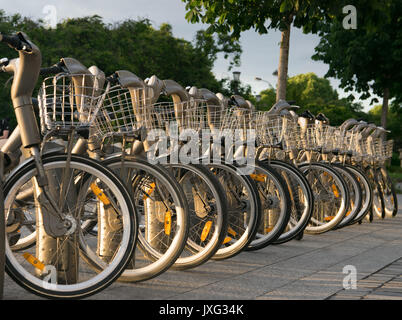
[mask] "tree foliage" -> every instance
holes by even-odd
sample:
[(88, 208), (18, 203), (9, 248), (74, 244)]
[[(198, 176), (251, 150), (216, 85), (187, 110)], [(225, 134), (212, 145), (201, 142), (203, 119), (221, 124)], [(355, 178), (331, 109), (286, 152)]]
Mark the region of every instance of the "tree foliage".
[[(313, 73), (306, 73), (297, 75), (288, 79), (287, 85), (288, 97), (288, 101), (293, 101), (296, 105), (300, 106), (298, 113), (309, 109), (313, 114), (324, 113), (330, 120), (332, 125), (338, 125), (349, 118), (369, 118), (362, 110), (362, 106), (352, 102), (345, 98), (339, 98), (337, 91), (333, 89), (328, 79), (322, 78)], [(274, 89), (268, 89), (260, 92), (261, 99), (257, 106), (260, 110), (269, 110), (275, 102), (275, 93)]]
[(331, 1), (309, 0), (258, 1), (212, 0), (182, 0), (186, 5), (186, 19), (193, 23), (203, 22), (210, 25), (209, 31), (230, 34), (236, 38), (240, 37), (241, 32), (253, 29), (261, 34), (268, 33), (269, 29), (282, 30), (287, 28), (289, 21), (296, 27), (301, 28), (306, 32), (316, 32), (319, 23), (333, 19), (337, 15), (341, 15), (343, 6), (349, 4), (350, 1)]
[[(397, 150), (402, 147), (402, 125), (401, 127), (402, 119), (402, 105), (398, 103), (394, 102), (391, 106), (388, 115), (387, 123), (388, 123), (387, 129), (391, 131), (386, 137), (394, 140), (394, 150)], [(380, 104), (374, 106), (368, 113), (369, 117), (369, 121), (373, 122), (377, 125), (381, 125), (381, 113), (382, 105)]]
[[(291, 26), (302, 28), (304, 33), (317, 32), (320, 26), (334, 20), (339, 22), (344, 18), (343, 7), (350, 4), (350, 0), (325, 1), (317, 0), (251, 1), (247, 0), (182, 0), (186, 5), (186, 19), (193, 23), (201, 22), (209, 25), (208, 31), (223, 34), (230, 34), (231, 38), (240, 39), (241, 32), (253, 29), (262, 35), (270, 30), (280, 30), (282, 34), (280, 49), (278, 72), (278, 80), (276, 100), (288, 98), (286, 92), (286, 86), (287, 82), (290, 33)], [(379, 19), (383, 19), (382, 5), (387, 0), (373, 0), (368, 3), (364, 0), (356, 0), (352, 1), (365, 13), (364, 23), (371, 28)]]
[(340, 22), (335, 22), (330, 25), (322, 25), (319, 34), (321, 38), (320, 42), (315, 49), (316, 53), (312, 58), (316, 60), (320, 60), (329, 65), (329, 69), (326, 76), (331, 77), (335, 77), (341, 80), (341, 87), (348, 91), (356, 90), (362, 94), (359, 98), (364, 99), (370, 97), (370, 89), (375, 94), (382, 96), (384, 87), (389, 87), (391, 91), (391, 96), (402, 96), (402, 72), (401, 68), (394, 68), (398, 65), (402, 65), (402, 34), (400, 31), (402, 28), (402, 1), (389, 1), (386, 7), (390, 12), (391, 20), (387, 23), (382, 23), (377, 26), (376, 30), (366, 28), (360, 23), (366, 18), (358, 13), (358, 28), (345, 30)]
[[(63, 57), (72, 57), (77, 59), (86, 66), (96, 65), (108, 75), (117, 70), (128, 70), (144, 79), (154, 74), (163, 79), (173, 79), (185, 87), (190, 86), (205, 87), (215, 92), (222, 91), (227, 87), (224, 81), (218, 81), (212, 72), (213, 67), (219, 53), (223, 53), (231, 65), (238, 64), (241, 51), (240, 44), (226, 36), (213, 36), (202, 30), (197, 32), (192, 42), (173, 37), (172, 28), (169, 24), (162, 24), (158, 29), (152, 26), (148, 19), (128, 20), (112, 24), (107, 24), (97, 15), (90, 17), (67, 19), (58, 24), (55, 29), (46, 29), (42, 21), (35, 21), (19, 15), (7, 16), (4, 11), (0, 11), (0, 32), (7, 34), (17, 31), (23, 31), (38, 45), (42, 53), (42, 66), (51, 66)], [(0, 117), (10, 116), (14, 120), (14, 115), (10, 105), (9, 87), (0, 90)], [(12, 58), (18, 55), (5, 45), (0, 47), (0, 56)], [(3, 85), (10, 76), (0, 73), (0, 80)]]
[[(315, 49), (316, 53), (313, 57), (314, 60), (320, 60), (329, 65), (329, 69), (326, 76), (340, 78), (340, 86), (347, 91), (355, 90), (361, 94), (359, 99), (367, 99), (374, 94), (384, 98), (383, 109), (385, 116), (388, 108), (388, 99), (395, 98), (402, 102), (402, 69), (397, 65), (402, 66), (402, 24), (402, 2), (398, 0), (384, 2), (377, 14), (385, 19), (380, 20), (375, 27), (365, 24), (366, 17), (364, 7), (358, 9), (358, 16), (357, 29), (344, 29), (340, 21), (335, 21), (329, 25), (321, 24), (319, 33), (321, 40)], [(378, 102), (377, 98), (373, 98), (372, 103)]]

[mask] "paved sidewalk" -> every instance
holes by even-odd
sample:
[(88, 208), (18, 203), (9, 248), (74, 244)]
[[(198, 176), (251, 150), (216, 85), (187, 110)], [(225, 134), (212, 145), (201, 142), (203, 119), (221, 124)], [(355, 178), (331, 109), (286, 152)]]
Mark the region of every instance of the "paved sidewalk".
[[(220, 300), (233, 299), (237, 300), (308, 299), (402, 299), (402, 196), (398, 195), (399, 213), (396, 217), (382, 220), (376, 219), (371, 223), (366, 222), (319, 235), (307, 235), (300, 241), (295, 240), (281, 245), (271, 246), (252, 252), (243, 252), (237, 256), (224, 261), (211, 261), (194, 269), (185, 271), (168, 271), (156, 278), (142, 283), (115, 283), (105, 290), (89, 299), (122, 300), (126, 299), (167, 300)], [(20, 288), (6, 275), (4, 299), (40, 299)], [(343, 283), (352, 275), (347, 271), (355, 268), (357, 284), (356, 289), (345, 290)]]

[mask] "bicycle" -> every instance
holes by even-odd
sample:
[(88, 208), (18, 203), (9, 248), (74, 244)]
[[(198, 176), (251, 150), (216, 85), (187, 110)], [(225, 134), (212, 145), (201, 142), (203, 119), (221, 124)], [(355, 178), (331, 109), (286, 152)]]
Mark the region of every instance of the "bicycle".
[[(154, 166), (130, 152), (126, 152), (126, 146), (136, 147), (136, 132), (132, 130), (124, 132), (100, 131), (100, 123), (107, 127), (110, 118), (106, 112), (110, 108), (116, 108), (122, 106), (114, 103), (120, 96), (120, 87), (114, 77), (105, 77), (103, 72), (95, 66), (87, 68), (78, 61), (72, 58), (64, 58), (54, 69), (54, 73), (67, 72), (71, 74), (86, 74), (94, 77), (93, 86), (96, 91), (101, 90), (106, 83), (109, 88), (98, 111), (88, 136), (79, 138), (71, 151), (76, 154), (86, 154), (93, 158), (100, 160), (102, 164), (112, 169), (122, 180), (128, 189), (131, 197), (137, 209), (139, 228), (137, 247), (138, 248), (118, 280), (122, 281), (135, 282), (147, 280), (157, 276), (165, 271), (173, 264), (184, 248), (188, 232), (188, 206), (186, 201), (183, 197), (181, 188), (168, 172), (162, 168)], [(95, 236), (100, 232), (96, 219), (88, 219), (84, 226), (85, 230)], [(120, 81), (132, 86), (139, 82), (135, 76), (120, 70)], [(154, 212), (157, 208), (163, 212)], [(153, 211), (146, 215), (146, 210)], [(120, 112), (124, 112), (123, 108)]]
[[(221, 231), (220, 241), (216, 243), (218, 249), (211, 259), (227, 259), (241, 252), (250, 240), (250, 236), (254, 230), (259, 217), (259, 202), (255, 196), (254, 185), (247, 177), (238, 175), (237, 167), (216, 159), (211, 163), (200, 158), (194, 158), (190, 156), (186, 160), (193, 167), (200, 164), (208, 168), (208, 172), (212, 172), (225, 189), (223, 193), (228, 201), (228, 218), (229, 222), (228, 233)], [(150, 121), (146, 126), (152, 129), (160, 129), (168, 131), (168, 136), (172, 134), (172, 130), (169, 131), (166, 124), (173, 121), (177, 124), (178, 132), (181, 133), (187, 129), (199, 132), (203, 130), (209, 129), (208, 121), (206, 113), (199, 114), (198, 111), (208, 108), (205, 104), (205, 101), (194, 99), (191, 92), (187, 93), (185, 89), (172, 80), (163, 80), (165, 95), (170, 97), (174, 102), (163, 103), (154, 105), (154, 112), (144, 114), (143, 118)], [(210, 149), (207, 148), (202, 155), (208, 159)], [(175, 149), (172, 144), (170, 151), (163, 150), (162, 154), (168, 154)], [(177, 150), (186, 150), (186, 145), (184, 142)], [(173, 166), (182, 165), (181, 161), (176, 159)], [(226, 186), (234, 186), (230, 191)], [(240, 218), (241, 214), (245, 217), (241, 220)], [(157, 149), (152, 152), (159, 152)], [(233, 188), (236, 186), (240, 188)]]
[[(240, 145), (236, 146), (238, 142), (234, 144), (234, 157), (239, 156), (243, 158), (254, 157), (252, 163), (247, 163), (246, 165), (249, 172), (247, 174), (256, 184), (260, 201), (263, 207), (261, 222), (257, 226), (257, 231), (251, 242), (247, 245), (246, 250), (256, 250), (264, 247), (278, 240), (288, 223), (291, 213), (291, 205), (289, 193), (281, 176), (271, 167), (266, 163), (261, 162), (250, 147), (250, 142), (240, 136)], [(227, 115), (226, 124), (221, 125), (221, 129), (228, 129), (234, 131), (239, 130), (244, 133), (251, 129), (254, 130), (257, 123), (255, 119), (256, 114), (251, 103), (236, 95), (228, 99), (221, 95), (220, 100), (226, 102), (231, 106)], [(216, 115), (210, 113), (209, 118), (216, 118)], [(256, 141), (251, 141), (253, 147)], [(260, 134), (257, 129), (257, 136)], [(224, 108), (228, 108), (224, 104)]]
[[(4, 184), (4, 202), (7, 226), (6, 249), (6, 270), (10, 277), (27, 290), (48, 298), (82, 298), (96, 293), (110, 285), (123, 271), (130, 258), (135, 247), (137, 234), (137, 223), (135, 209), (127, 191), (117, 176), (94, 160), (71, 154), (71, 143), (67, 145), (67, 154), (53, 153), (44, 154), (43, 141), (40, 136), (31, 98), (40, 71), (41, 54), (39, 49), (24, 33), (20, 32), (13, 36), (0, 35), (0, 41), (19, 51), (19, 58), (10, 60), (2, 58), (0, 70), (14, 74), (11, 96), (18, 123), (20, 138), (25, 153), (33, 156), (9, 173)], [(81, 77), (81, 92), (74, 92), (70, 77), (62, 76), (71, 98), (69, 106), (75, 108), (69, 119), (64, 119), (53, 132), (47, 132), (48, 136), (56, 134), (65, 138), (73, 138), (75, 133), (85, 134), (92, 113), (78, 112), (77, 106), (81, 106), (84, 112), (87, 103), (98, 103), (102, 96), (87, 95), (86, 76)], [(95, 241), (81, 229), (81, 219), (85, 219), (85, 213), (98, 211), (100, 221), (108, 220), (106, 228), (113, 232), (113, 242), (109, 242), (98, 254)], [(29, 234), (35, 234), (36, 240), (30, 248), (17, 249), (12, 247), (19, 241), (14, 235), (25, 226), (23, 222), (28, 222)], [(56, 96), (40, 101), (48, 106), (61, 107), (68, 106)], [(25, 216), (36, 216), (35, 223), (31, 224)], [(6, 167), (11, 163), (10, 159), (6, 157)], [(88, 257), (95, 263), (87, 265)], [(79, 115), (75, 120), (74, 114)]]
[[(225, 230), (227, 226), (226, 211), (226, 201), (219, 183), (211, 173), (200, 166), (182, 163), (170, 163), (166, 158), (158, 168), (165, 168), (179, 183), (183, 194), (189, 206), (189, 215), (188, 236), (186, 246), (172, 262), (170, 267), (176, 269), (184, 269), (193, 268), (207, 261), (215, 253), (223, 239), (221, 230)], [(129, 134), (140, 128), (144, 131), (143, 138), (136, 137), (135, 150), (132, 150), (138, 158), (139, 153), (146, 160), (146, 154), (153, 145), (147, 137), (149, 131), (164, 127), (169, 122), (174, 124), (174, 106), (170, 104), (156, 104), (159, 94), (169, 90), (166, 86), (166, 81), (162, 81), (153, 76), (147, 85), (140, 79), (128, 71), (118, 71), (113, 76), (119, 83), (119, 94), (114, 98), (117, 103), (111, 108), (112, 104), (105, 104), (101, 113), (105, 118), (98, 125), (102, 136), (115, 136), (122, 132)], [(160, 153), (159, 157), (170, 157), (167, 153)], [(137, 79), (137, 84), (130, 83), (128, 79)]]
[(285, 101), (281, 100), (274, 104), (269, 111), (258, 113), (257, 118), (257, 158), (267, 163), (275, 169), (283, 178), (289, 191), (291, 202), (291, 215), (286, 229), (273, 244), (279, 244), (287, 242), (293, 239), (301, 240), (305, 228), (309, 222), (313, 212), (314, 205), (313, 196), (310, 185), (304, 175), (293, 162), (297, 146), (298, 128), (288, 110), (298, 108), (298, 106), (291, 105)]

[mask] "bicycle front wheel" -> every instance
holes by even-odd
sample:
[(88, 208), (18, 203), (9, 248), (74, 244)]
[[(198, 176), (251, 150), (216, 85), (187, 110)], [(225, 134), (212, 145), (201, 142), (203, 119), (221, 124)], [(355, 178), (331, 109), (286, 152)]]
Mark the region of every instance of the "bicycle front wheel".
[(391, 179), (388, 173), (384, 167), (381, 167), (376, 170), (377, 180), (379, 183), (382, 196), (384, 203), (384, 209), (385, 217), (395, 217), (398, 211), (398, 206), (396, 192)]
[(211, 259), (218, 260), (227, 259), (238, 254), (249, 245), (256, 235), (257, 229), (261, 219), (262, 209), (257, 187), (256, 183), (247, 175), (240, 174), (241, 170), (240, 166), (223, 163), (215, 163), (206, 165), (217, 178), (221, 184), (224, 190), (226, 196), (228, 208), (228, 226), (226, 236), (221, 246)]
[(190, 212), (189, 223), (189, 234), (186, 247), (182, 254), (176, 261), (172, 268), (182, 270), (196, 267), (208, 261), (216, 252), (220, 247), (225, 239), (228, 227), (227, 208), (226, 198), (222, 187), (215, 175), (202, 165), (188, 164), (182, 164), (178, 163), (166, 165), (179, 182), (182, 187), (189, 205)]
[[(41, 190), (37, 187), (37, 170), (33, 160), (29, 160), (10, 175), (4, 186), (5, 203), (5, 214), (8, 223), (15, 225), (17, 217), (26, 212), (36, 217), (34, 227), (35, 241), (30, 248), (15, 249), (10, 241), (14, 241), (15, 233), (7, 233), (6, 250), (6, 269), (11, 278), (26, 289), (36, 294), (49, 298), (82, 298), (93, 294), (105, 288), (119, 277), (130, 259), (136, 244), (137, 226), (135, 208), (128, 192), (117, 176), (94, 160), (74, 155), (67, 162), (67, 155), (45, 155), (42, 160), (45, 173), (48, 180), (49, 194), (55, 201), (58, 208), (70, 223), (71, 228), (58, 237), (47, 235), (45, 226), (49, 220), (45, 220), (43, 212), (46, 212), (46, 205), (38, 195)], [(84, 229), (88, 219), (97, 219), (99, 231), (95, 236)]]
[(294, 166), (285, 162), (276, 160), (270, 160), (270, 164), (283, 178), (289, 191), (289, 193), (291, 200), (291, 215), (286, 229), (274, 243), (277, 244), (281, 244), (289, 241), (301, 235), (309, 222), (313, 212), (313, 204), (314, 206), (313, 195), (309, 183), (301, 171)]
[(334, 169), (329, 166), (322, 163), (312, 163), (310, 164), (304, 164), (299, 167), (300, 169), (305, 175), (313, 192), (314, 200), (314, 209), (310, 222), (305, 229), (305, 232), (311, 234), (319, 234), (331, 230), (341, 222), (347, 211), (349, 203), (349, 195), (346, 183), (340, 174)]
[(162, 166), (157, 166), (149, 163), (144, 159), (127, 155), (123, 160), (120, 155), (103, 160), (103, 163), (113, 170), (121, 178), (130, 191), (133, 201), (136, 205), (139, 223), (139, 231), (137, 245), (138, 249), (126, 269), (118, 280), (121, 281), (138, 282), (153, 278), (169, 269), (176, 261), (183, 251), (188, 237), (189, 211), (187, 202), (180, 185), (167, 169)]
[(362, 206), (362, 199), (363, 201), (362, 191), (359, 182), (355, 176), (350, 169), (346, 167), (339, 164), (332, 164), (333, 167), (339, 172), (346, 183), (349, 191), (349, 200), (350, 198), (349, 208), (345, 215), (343, 219), (335, 228), (341, 228), (348, 225), (357, 215), (359, 213)]

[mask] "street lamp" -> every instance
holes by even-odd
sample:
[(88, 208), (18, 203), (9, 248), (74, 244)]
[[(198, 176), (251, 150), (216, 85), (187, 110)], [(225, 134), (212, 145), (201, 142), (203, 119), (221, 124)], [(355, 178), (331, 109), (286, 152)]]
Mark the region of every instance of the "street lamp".
[(242, 72), (238, 71), (233, 71), (233, 75), (234, 87), (235, 94), (238, 94), (238, 88), (240, 80), (240, 73)]
[(266, 82), (269, 86), (270, 88), (274, 88), (273, 87), (270, 82), (259, 77), (257, 77), (253, 78), (257, 81), (259, 81)]
[(239, 82), (240, 80), (240, 76), (241, 72), (239, 71), (233, 71), (233, 77), (234, 81)]

